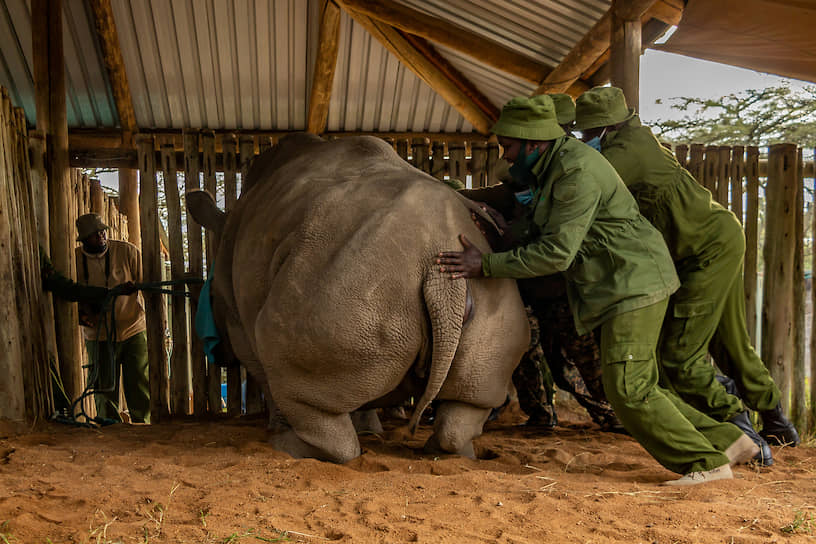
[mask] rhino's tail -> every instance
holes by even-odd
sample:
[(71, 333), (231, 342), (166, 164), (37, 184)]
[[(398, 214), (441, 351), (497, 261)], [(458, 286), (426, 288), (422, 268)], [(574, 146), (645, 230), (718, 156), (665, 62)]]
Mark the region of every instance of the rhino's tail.
[(423, 294), (430, 321), (432, 334), (432, 352), (427, 384), (423, 393), (419, 400), (409, 423), (409, 427), (412, 433), (416, 431), (420, 418), (429, 404), (438, 394), (448, 374), (459, 344), (466, 310), (467, 282), (463, 280), (452, 280), (440, 272), (436, 266), (428, 266), (423, 281)]

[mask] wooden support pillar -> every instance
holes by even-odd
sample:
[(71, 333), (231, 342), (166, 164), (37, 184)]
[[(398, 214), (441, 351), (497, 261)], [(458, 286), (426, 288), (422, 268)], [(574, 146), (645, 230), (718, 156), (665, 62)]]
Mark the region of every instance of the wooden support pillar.
[(689, 146), (684, 144), (680, 144), (675, 147), (674, 152), (677, 159), (680, 165), (685, 169), (688, 162), (688, 156)]
[(90, 211), (93, 213), (97, 213), (105, 219), (106, 213), (104, 199), (104, 193), (99, 179), (89, 179), (90, 197)]
[(746, 249), (744, 263), (745, 273), (744, 280), (746, 303), (746, 320), (749, 334), (753, 345), (756, 345), (757, 337), (757, 306), (758, 250), (759, 194), (759, 151), (757, 147), (749, 146), (746, 152), (746, 210), (744, 227), (746, 240)]
[(446, 173), (445, 148), (445, 143), (442, 141), (434, 141), (432, 145), (431, 168), (430, 172), (432, 176), (440, 180), (443, 180)]
[(471, 169), (472, 185), (474, 188), (487, 186), (486, 164), (487, 162), (487, 148), (485, 142), (473, 142), (471, 145)]
[(692, 144), (690, 147), (690, 152), (689, 161), (686, 167), (699, 184), (705, 186), (704, 179), (705, 170), (704, 169), (704, 146), (700, 144)]
[(248, 174), (253, 160), (255, 156), (255, 145), (254, 136), (250, 134), (241, 134), (239, 138), (239, 154), (238, 163), (241, 175), (241, 181), (240, 190), (238, 194), (242, 194), (251, 187), (251, 181), (246, 178)]
[[(158, 201), (154, 145), (153, 136), (140, 134), (137, 138), (137, 144), (140, 169), (140, 212), (141, 222), (143, 282), (162, 282), (162, 260), (160, 242), (160, 228), (158, 214)], [(167, 416), (169, 410), (167, 361), (164, 345), (163, 303), (161, 294), (144, 292), (147, 332), (149, 371), (151, 422), (157, 423)]]
[(626, 14), (629, 0), (613, 0), (611, 8), (611, 31), (610, 52), (611, 84), (622, 89), (629, 107), (639, 109), (639, 66), (642, 47), (641, 34), (641, 21), (640, 16), (634, 17)]
[(499, 144), (494, 141), (488, 141), (487, 160), (487, 184), (488, 186), (496, 184), (499, 182), (498, 175), (499, 153)]
[[(207, 381), (208, 367), (204, 356), (202, 343), (197, 334), (192, 334), (190, 345), (191, 351), (191, 363), (193, 398), (193, 414), (198, 417), (203, 416), (207, 411), (208, 394)], [(183, 136), (185, 180), (185, 191), (189, 192), (200, 188), (199, 134), (194, 131), (184, 131)], [(195, 221), (189, 211), (185, 210), (186, 216), (188, 255), (188, 274), (190, 278), (203, 279), (203, 248), (201, 228)], [(197, 285), (191, 285), (190, 313), (193, 318), (196, 314), (201, 287)], [(191, 320), (191, 331), (194, 330), (193, 324), (195, 320)], [(220, 399), (217, 406), (220, 412)], [(213, 364), (210, 368), (216, 368)]]
[(803, 151), (800, 147), (796, 154), (796, 184), (795, 188), (796, 198), (794, 210), (795, 227), (794, 236), (795, 247), (793, 273), (793, 348), (794, 356), (792, 362), (792, 391), (790, 417), (795, 426), (804, 434), (808, 425), (808, 412), (806, 406), (805, 319), (804, 237), (804, 186)]
[(782, 404), (785, 414), (790, 412), (789, 396), (792, 378), (792, 362), (794, 355), (793, 331), (794, 309), (793, 295), (795, 240), (795, 211), (797, 176), (797, 150), (795, 144), (778, 144), (770, 147), (766, 196), (766, 222), (764, 252), (765, 266), (762, 313), (762, 358), (769, 369), (772, 377), (782, 392)]
[[(811, 435), (816, 425), (816, 319), (811, 318), (810, 341), (810, 386), (809, 391), (810, 395), (809, 424), (806, 434)], [(813, 235), (816, 234), (816, 206), (811, 202), (811, 271), (816, 271), (816, 242)], [(811, 301), (811, 308), (816, 308), (816, 284), (811, 277), (811, 287), (810, 291)], [(816, 191), (816, 182), (812, 190)]]
[(731, 210), (737, 217), (740, 223), (744, 223), (744, 210), (743, 199), (744, 189), (743, 182), (745, 171), (744, 146), (734, 146), (732, 151), (730, 175), (731, 187)]
[[(203, 186), (213, 197), (217, 202), (216, 174), (215, 161), (215, 136), (213, 131), (204, 131), (201, 135), (202, 156)], [(206, 257), (206, 263), (208, 275), (212, 269), (216, 254), (217, 248), (213, 233), (205, 231)]]
[(430, 143), (428, 138), (414, 138), (412, 141), (412, 153), (414, 166), (420, 170), (429, 174), (430, 170), (429, 149)]
[(399, 139), (396, 143), (396, 149), (397, 153), (403, 160), (408, 161), (410, 144), (408, 140), (404, 139)]
[[(50, 253), (51, 260), (57, 271), (70, 278), (75, 278), (75, 210), (69, 173), (68, 136), (62, 18), (62, 0), (31, 0), (32, 24), (32, 45), (37, 117), (37, 130), (46, 135)], [(72, 400), (78, 397), (81, 391), (81, 344), (78, 334), (78, 317), (76, 304), (60, 299), (54, 300), (57, 345), (60, 373), (66, 393)]]
[(731, 169), (731, 148), (728, 146), (720, 146), (717, 167), (717, 199), (725, 208), (729, 208), (730, 171)]
[(719, 169), (719, 150), (718, 146), (705, 146), (704, 173), (701, 182), (712, 194), (712, 195), (716, 201), (718, 196), (717, 187), (717, 177)]
[[(190, 394), (189, 382), (190, 376), (187, 336), (187, 318), (186, 299), (182, 296), (175, 296), (170, 299), (172, 314), (172, 354), (170, 364), (170, 406), (172, 415), (185, 415), (189, 414)], [(161, 150), (161, 154), (167, 212), (169, 248), (172, 280), (183, 280), (185, 276), (185, 265), (181, 218), (181, 204), (176, 173), (176, 154), (173, 144), (164, 144)], [(173, 290), (184, 292), (184, 285), (174, 285)]]
[(449, 172), (450, 178), (460, 180), (463, 184), (467, 185), (467, 166), (465, 156), (465, 145), (461, 142), (451, 142), (449, 145)]
[(137, 170), (129, 168), (122, 168), (118, 170), (119, 192), (119, 210), (127, 218), (128, 236), (128, 241), (141, 249), (141, 236), (137, 174)]
[(223, 138), (223, 157), (225, 204), (225, 208), (228, 212), (234, 206), (237, 200), (237, 186), (236, 173), (238, 170), (238, 148), (236, 134), (226, 134)]

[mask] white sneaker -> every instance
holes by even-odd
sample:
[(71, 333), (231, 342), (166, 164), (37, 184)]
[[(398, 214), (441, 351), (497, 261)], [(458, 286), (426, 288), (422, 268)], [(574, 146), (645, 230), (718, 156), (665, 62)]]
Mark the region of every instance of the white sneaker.
[(744, 433), (739, 438), (726, 449), (724, 453), (728, 458), (731, 466), (744, 463), (749, 463), (760, 454), (760, 450), (753, 440)]
[(691, 472), (676, 480), (665, 481), (662, 485), (669, 486), (688, 486), (700, 484), (718, 480), (729, 479), (733, 479), (733, 474), (729, 465), (724, 465), (707, 471)]

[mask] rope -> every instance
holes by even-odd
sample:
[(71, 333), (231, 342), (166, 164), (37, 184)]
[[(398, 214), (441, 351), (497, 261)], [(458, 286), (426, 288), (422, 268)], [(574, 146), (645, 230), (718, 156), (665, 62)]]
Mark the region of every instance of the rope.
[[(105, 384), (98, 384), (99, 378), (99, 351), (103, 341), (96, 341), (94, 353), (89, 350), (89, 363), (81, 368), (89, 369), (85, 389), (71, 404), (69, 413), (65, 415), (57, 414), (52, 419), (57, 422), (92, 428), (116, 423), (119, 421), (100, 417), (92, 418), (85, 412), (82, 401), (95, 393), (107, 393), (115, 391), (117, 383)], [(115, 299), (122, 294), (115, 287), (109, 290), (102, 304), (101, 316), (97, 328), (96, 339), (100, 338), (100, 333), (105, 332), (104, 346), (107, 350), (110, 367), (110, 376), (116, 376), (116, 338)], [(140, 291), (178, 296), (191, 297), (191, 293), (185, 290), (165, 289), (166, 286), (198, 284), (203, 284), (204, 280), (197, 277), (156, 282), (148, 282), (135, 284), (136, 291)], [(110, 318), (106, 320), (104, 316), (109, 313)], [(60, 388), (64, 391), (61, 381)]]

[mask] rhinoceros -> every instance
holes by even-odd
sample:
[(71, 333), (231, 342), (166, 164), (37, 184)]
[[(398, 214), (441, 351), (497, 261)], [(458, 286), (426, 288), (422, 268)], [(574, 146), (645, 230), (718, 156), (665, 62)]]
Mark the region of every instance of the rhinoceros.
[(218, 210), (210, 194), (198, 190), (187, 194), (187, 206), (196, 221), (215, 232), (219, 241), (211, 290), (214, 316), (225, 342), (259, 382), (267, 384), (270, 397), (290, 426), (269, 438), (273, 446), (296, 457), (310, 457), (342, 463), (362, 454), (350, 412), (418, 397), (409, 426), (415, 431), (421, 415), (431, 401), (438, 398), (433, 433), (425, 444), (426, 450), (474, 456), (472, 439), (480, 435), (491, 408), (503, 404), (513, 371), (529, 342), (529, 328), (521, 299), (514, 280), (451, 280), (433, 261), (438, 252), (462, 247), (457, 236), (462, 232), (482, 250), (489, 250), (486, 239), (471, 219), (471, 211), (482, 213), (477, 206), (435, 179), (403, 161), (385, 141), (372, 137), (354, 137), (329, 142), (312, 135), (290, 135), (254, 161), (235, 207), (227, 215)]

